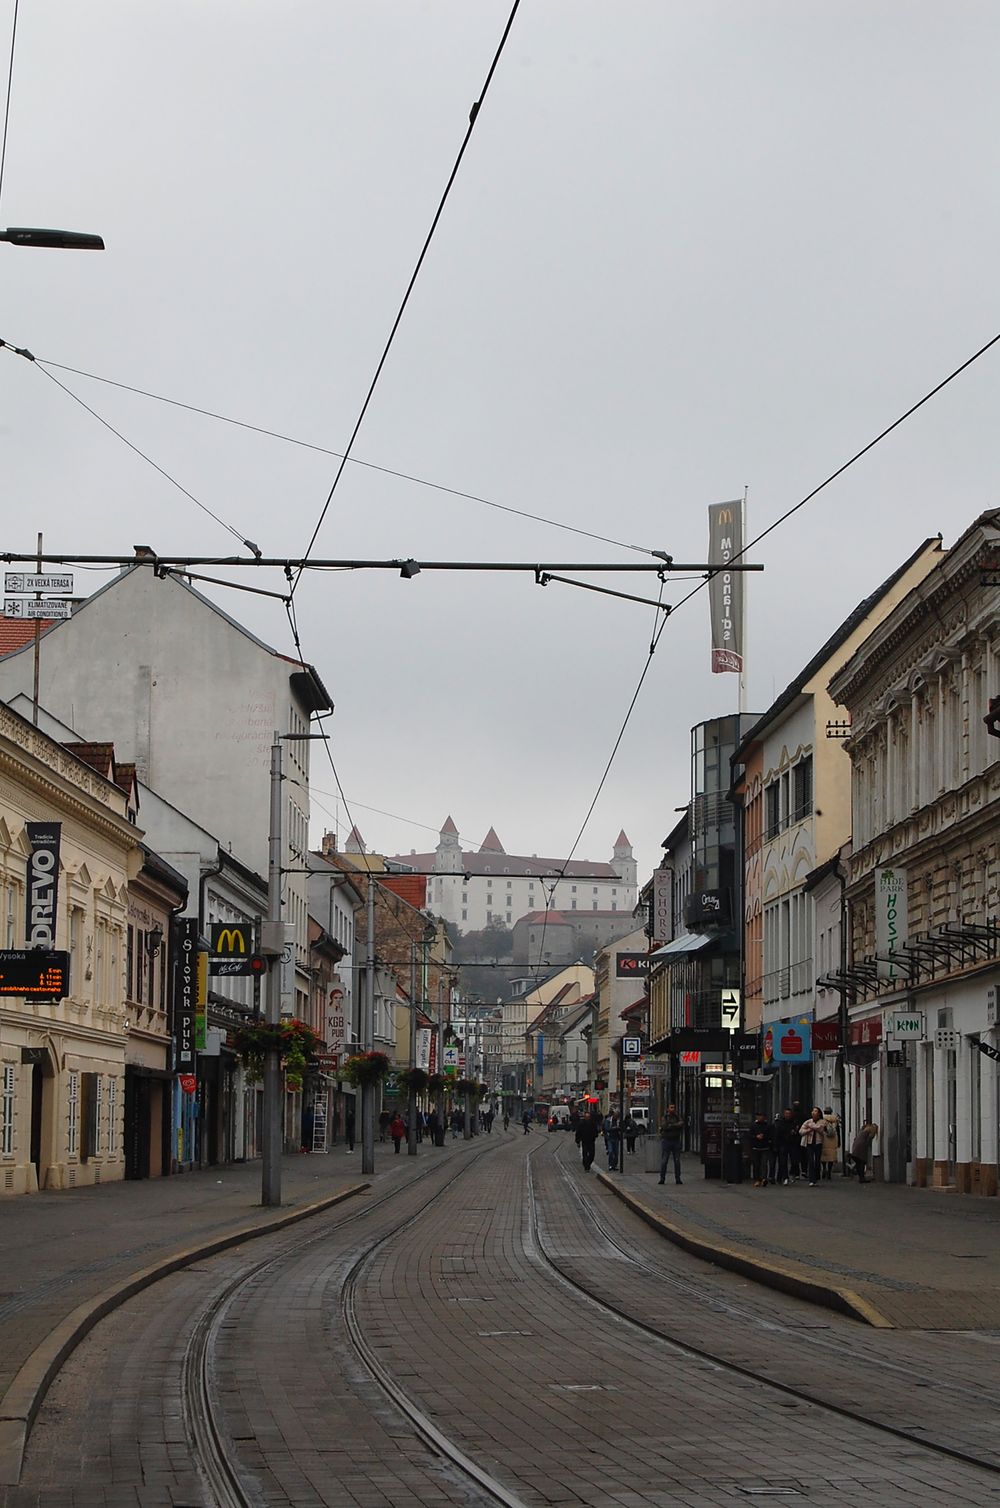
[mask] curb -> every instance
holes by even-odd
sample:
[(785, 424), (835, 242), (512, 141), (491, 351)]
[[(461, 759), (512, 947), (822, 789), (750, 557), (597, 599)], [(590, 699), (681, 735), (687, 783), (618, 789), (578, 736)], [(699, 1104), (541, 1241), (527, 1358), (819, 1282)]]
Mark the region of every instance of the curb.
[(897, 1328), (874, 1304), (853, 1289), (829, 1284), (808, 1276), (804, 1272), (753, 1256), (740, 1247), (696, 1236), (690, 1229), (677, 1225), (622, 1187), (607, 1174), (599, 1171), (597, 1179), (662, 1236), (694, 1256), (747, 1277), (756, 1282), (844, 1314), (874, 1328), (891, 1329)]
[(50, 1385), (63, 1363), (99, 1320), (159, 1280), (204, 1258), (210, 1257), (250, 1239), (273, 1233), (326, 1210), (372, 1187), (366, 1182), (351, 1186), (324, 1199), (263, 1222), (243, 1226), (193, 1247), (183, 1248), (126, 1277), (70, 1311), (28, 1356), (0, 1401), (0, 1486), (15, 1486), (19, 1483), (27, 1441), (35, 1418)]

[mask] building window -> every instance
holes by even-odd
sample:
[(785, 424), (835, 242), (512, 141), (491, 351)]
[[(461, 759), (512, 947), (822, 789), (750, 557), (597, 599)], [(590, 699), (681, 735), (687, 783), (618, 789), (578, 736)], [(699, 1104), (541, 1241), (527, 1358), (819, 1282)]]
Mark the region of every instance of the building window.
[(575, 894), (577, 891), (577, 886), (572, 884), (571, 889), (571, 893)]
[(792, 821), (798, 821), (811, 813), (813, 806), (813, 760), (811, 754), (798, 762), (793, 768), (793, 804)]
[(613, 887), (611, 892), (612, 896), (616, 896), (617, 894), (617, 889)]
[(461, 915), (463, 921), (467, 920), (468, 916), (468, 913), (466, 909), (463, 909)]
[(780, 787), (778, 780), (765, 787), (765, 841), (769, 840), (778, 834), (781, 828)]
[(15, 1077), (15, 1068), (13, 1063), (3, 1063), (2, 1081), (0, 1085), (0, 1156), (7, 1157), (13, 1156), (13, 1136)]
[(576, 911), (577, 908), (577, 900), (573, 899), (571, 902), (571, 908)]
[(592, 902), (592, 909), (596, 912), (598, 909), (598, 903), (596, 900)]
[(611, 909), (613, 912), (617, 911), (617, 902), (612, 901)]
[(112, 1076), (108, 1081), (107, 1131), (108, 1135), (108, 1156), (110, 1160), (117, 1156), (117, 1100), (118, 1082), (117, 1078)]
[(512, 913), (508, 911), (506, 914), (506, 922), (509, 926), (512, 920)]
[(593, 895), (597, 896), (598, 892), (598, 887), (594, 886), (592, 890)]
[(100, 1074), (93, 1075), (94, 1083), (94, 1120), (92, 1148), (94, 1155), (101, 1155), (103, 1150), (104, 1075)]
[(69, 1157), (77, 1157), (79, 1148), (79, 1073), (71, 1070), (67, 1075), (67, 1152)]
[(506, 887), (509, 891), (512, 887), (512, 882), (513, 881), (509, 880), (506, 883)]
[(463, 904), (466, 904), (468, 899), (468, 895), (467, 891), (463, 891), (461, 897)]

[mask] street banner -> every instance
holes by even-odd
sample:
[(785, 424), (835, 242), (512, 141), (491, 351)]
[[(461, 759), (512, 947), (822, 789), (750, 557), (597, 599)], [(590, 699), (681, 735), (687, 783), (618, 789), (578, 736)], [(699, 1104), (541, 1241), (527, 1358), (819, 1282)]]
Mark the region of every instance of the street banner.
[(25, 940), (28, 946), (54, 950), (56, 946), (56, 929), (61, 823), (25, 823), (26, 836), (31, 850), (28, 860), (25, 917)]
[(195, 1022), (198, 989), (197, 969), (199, 925), (197, 918), (185, 917), (176, 922), (175, 984), (174, 1001), (174, 1069), (179, 1075), (194, 1074), (196, 1065), (195, 1048)]
[(207, 1001), (208, 991), (207, 987), (208, 975), (208, 954), (202, 950), (198, 950), (196, 962), (196, 1005), (194, 1029), (194, 1044), (197, 1051), (205, 1052), (208, 1048)]
[(416, 1059), (415, 1066), (426, 1071), (430, 1072), (430, 1062), (432, 1030), (421, 1028), (416, 1031)]
[[(743, 573), (722, 568), (711, 576), (708, 584), (711, 627), (711, 673), (743, 672), (744, 601)], [(739, 501), (709, 505), (709, 563), (724, 567), (744, 549), (742, 517), (743, 504)]]
[(324, 1036), (328, 1051), (334, 1054), (344, 1054), (348, 1037), (344, 990), (338, 977), (331, 981), (325, 1009)]
[(653, 944), (662, 946), (673, 939), (673, 871), (665, 869), (657, 869), (653, 876), (652, 929)]
[(909, 977), (904, 953), (898, 966), (891, 960), (908, 939), (907, 875), (905, 869), (898, 867), (875, 869), (875, 908), (877, 969), (880, 978), (890, 981), (905, 980)]

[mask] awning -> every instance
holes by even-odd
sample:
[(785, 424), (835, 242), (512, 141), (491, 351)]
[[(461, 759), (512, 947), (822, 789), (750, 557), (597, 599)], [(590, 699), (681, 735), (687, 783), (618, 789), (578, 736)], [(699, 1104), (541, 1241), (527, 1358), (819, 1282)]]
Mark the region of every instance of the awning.
[(682, 933), (670, 943), (656, 950), (650, 955), (651, 960), (668, 959), (698, 952), (711, 945), (716, 940), (712, 935), (700, 934)]

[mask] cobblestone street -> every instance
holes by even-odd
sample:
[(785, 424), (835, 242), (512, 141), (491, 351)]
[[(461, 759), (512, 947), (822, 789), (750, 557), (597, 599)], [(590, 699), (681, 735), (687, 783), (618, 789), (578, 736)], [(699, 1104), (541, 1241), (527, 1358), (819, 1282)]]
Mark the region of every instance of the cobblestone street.
[[(6, 1489), (3, 1508), (114, 1508), (126, 1504), (212, 1507), (219, 1502), (386, 1505), (505, 1502), (513, 1504), (731, 1505), (774, 1495), (788, 1501), (986, 1504), (1000, 1499), (1000, 1460), (993, 1423), (1000, 1401), (983, 1378), (1000, 1334), (872, 1328), (681, 1252), (582, 1170), (571, 1139), (517, 1134), (423, 1149), (418, 1159), (381, 1159), (371, 1190), (289, 1229), (203, 1259), (148, 1288), (101, 1321), (67, 1361), (38, 1414), (19, 1486)], [(191, 1353), (205, 1315), (207, 1398), (221, 1455), (233, 1460), (236, 1497), (223, 1497), (206, 1471), (191, 1385)], [(728, 1239), (743, 1194), (691, 1180), (691, 1205), (703, 1226), (729, 1204)], [(784, 1222), (775, 1205), (771, 1244), (786, 1251), (800, 1214)], [(934, 1226), (971, 1217), (939, 1200)], [(188, 1218), (204, 1234), (207, 1209), (195, 1200)], [(920, 1195), (898, 1190), (921, 1221)]]

